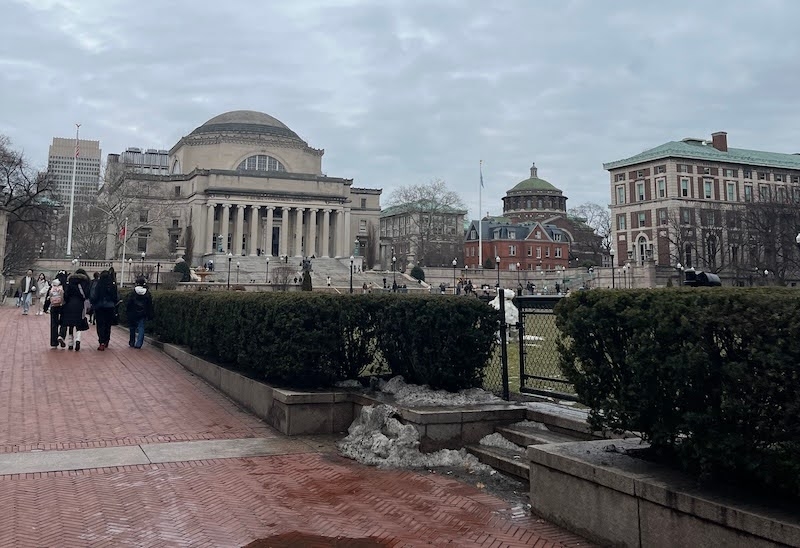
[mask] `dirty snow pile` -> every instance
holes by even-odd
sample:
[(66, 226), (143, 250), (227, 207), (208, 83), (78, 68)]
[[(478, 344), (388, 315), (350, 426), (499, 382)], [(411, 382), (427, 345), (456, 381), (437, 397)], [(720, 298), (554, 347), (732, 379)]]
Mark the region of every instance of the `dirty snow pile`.
[(364, 388), (360, 381), (353, 379), (349, 379), (341, 381), (335, 383), (335, 387), (340, 388), (354, 388), (359, 389)]
[(336, 445), (342, 455), (364, 464), (382, 467), (409, 468), (426, 468), (441, 467), (462, 468), (472, 473), (481, 474), (492, 474), (496, 473), (492, 468), (479, 462), (475, 456), (469, 454), (463, 449), (458, 451), (445, 449), (431, 453), (420, 453), (419, 448), (419, 434), (413, 425), (403, 425), (395, 416), (398, 410), (388, 405), (364, 406), (360, 414), (349, 427), (347, 436)]
[(432, 390), (426, 385), (422, 386), (406, 384), (402, 376), (396, 376), (386, 382), (380, 381), (378, 388), (381, 392), (393, 395), (397, 404), (410, 407), (417, 406), (460, 406), (491, 403), (506, 403), (502, 399), (486, 391), (479, 388), (465, 389), (455, 393), (442, 390)]
[(519, 453), (524, 453), (526, 449), (510, 441), (498, 433), (493, 433), (482, 438), (479, 442), (480, 445), (490, 447), (495, 447), (510, 450)]

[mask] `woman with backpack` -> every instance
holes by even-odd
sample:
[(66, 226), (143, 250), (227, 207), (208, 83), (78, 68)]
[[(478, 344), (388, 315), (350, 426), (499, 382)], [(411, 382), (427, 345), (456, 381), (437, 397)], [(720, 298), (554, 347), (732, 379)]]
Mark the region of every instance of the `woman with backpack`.
[(130, 337), (129, 346), (137, 349), (142, 347), (144, 340), (144, 328), (145, 320), (152, 320), (154, 317), (154, 310), (152, 296), (148, 289), (145, 278), (139, 277), (136, 281), (136, 285), (133, 291), (129, 294), (126, 305), (126, 314), (129, 325), (130, 333)]
[(91, 290), (90, 302), (94, 313), (99, 344), (98, 351), (104, 351), (110, 342), (110, 336), (112, 324), (115, 314), (115, 309), (118, 299), (117, 289), (108, 270), (105, 270), (100, 273), (96, 283)]
[(64, 293), (64, 303), (62, 307), (61, 327), (60, 328), (58, 342), (63, 349), (68, 334), (68, 350), (73, 350), (73, 343), (76, 351), (80, 350), (81, 331), (88, 330), (88, 323), (86, 319), (86, 304), (89, 297), (89, 288), (90, 280), (85, 270), (79, 269), (68, 277)]
[(62, 306), (64, 301), (64, 287), (68, 274), (64, 271), (59, 271), (56, 275), (51, 284), (44, 300), (44, 313), (49, 311), (50, 317), (50, 346), (54, 348), (58, 347), (59, 343), (59, 333), (60, 327)]

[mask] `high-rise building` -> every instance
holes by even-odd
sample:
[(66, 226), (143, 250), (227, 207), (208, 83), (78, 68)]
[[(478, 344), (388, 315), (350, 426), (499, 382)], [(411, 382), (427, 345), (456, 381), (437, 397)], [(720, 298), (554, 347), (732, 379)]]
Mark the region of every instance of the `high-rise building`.
[[(75, 204), (83, 204), (91, 202), (96, 196), (100, 180), (101, 149), (99, 141), (85, 140), (79, 140), (77, 163), (75, 178)], [(55, 137), (49, 149), (48, 171), (55, 183), (54, 189), (58, 200), (65, 205), (69, 205), (74, 162), (76, 153), (76, 140), (71, 138), (59, 138)]]
[(120, 154), (108, 154), (107, 158), (106, 175), (106, 180), (120, 175), (124, 172), (158, 175), (169, 175), (169, 151), (165, 150), (147, 149), (143, 152), (141, 148), (134, 147), (130, 147)]

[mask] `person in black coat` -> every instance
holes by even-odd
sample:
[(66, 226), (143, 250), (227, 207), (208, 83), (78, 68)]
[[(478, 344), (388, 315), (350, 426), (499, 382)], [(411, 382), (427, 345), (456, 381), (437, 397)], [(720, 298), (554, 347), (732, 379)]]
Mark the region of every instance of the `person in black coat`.
[(67, 283), (65, 288), (58, 342), (63, 349), (65, 345), (65, 338), (68, 338), (68, 349), (73, 350), (73, 342), (76, 350), (80, 350), (80, 328), (84, 327), (86, 316), (86, 303), (89, 297), (90, 279), (84, 269), (78, 269), (67, 278)]
[(126, 314), (130, 330), (130, 337), (129, 346), (136, 348), (141, 348), (144, 341), (144, 325), (146, 320), (152, 320), (154, 317), (154, 308), (151, 292), (148, 290), (145, 278), (139, 277), (136, 281), (136, 285), (133, 291), (129, 294), (126, 305)]
[(61, 312), (64, 300), (64, 293), (68, 276), (66, 271), (61, 270), (54, 277), (45, 297), (45, 301), (43, 311), (50, 314), (50, 346), (54, 348), (58, 347), (59, 343), (59, 335), (61, 320)]
[(90, 302), (96, 318), (96, 327), (99, 345), (97, 350), (104, 351), (110, 340), (111, 327), (115, 314), (115, 310), (118, 300), (117, 289), (108, 270), (104, 270), (99, 275), (97, 282), (91, 289)]

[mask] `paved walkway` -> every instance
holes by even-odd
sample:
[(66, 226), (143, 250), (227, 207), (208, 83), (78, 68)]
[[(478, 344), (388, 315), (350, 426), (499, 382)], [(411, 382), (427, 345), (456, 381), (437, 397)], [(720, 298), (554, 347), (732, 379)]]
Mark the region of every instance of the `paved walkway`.
[(589, 546), (585, 541), (551, 524), (511, 509), (508, 503), (448, 477), (405, 471), (376, 470), (339, 457), (325, 437), (286, 438), (242, 410), (156, 349), (130, 350), (125, 332), (114, 330), (109, 350), (98, 353), (93, 330), (85, 334), (80, 353), (48, 347), (49, 316), (22, 316), (18, 308), (0, 306), (0, 546), (206, 546), (213, 547), (266, 546)]

